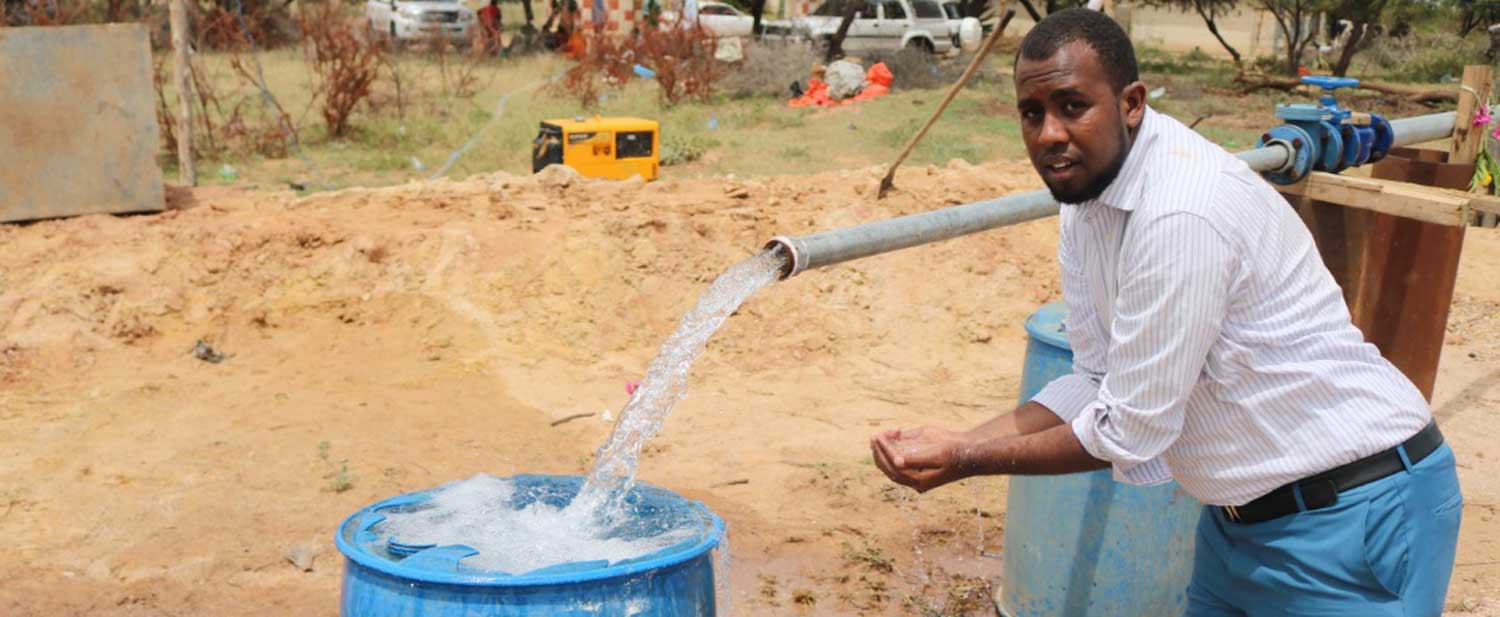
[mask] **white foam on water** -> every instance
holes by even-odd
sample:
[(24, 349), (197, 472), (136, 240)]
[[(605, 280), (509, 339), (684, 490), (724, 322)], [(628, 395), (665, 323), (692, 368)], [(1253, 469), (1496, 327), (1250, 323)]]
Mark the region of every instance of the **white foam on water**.
[(558, 564), (581, 561), (606, 560), (612, 563), (646, 555), (692, 537), (702, 529), (680, 527), (647, 537), (629, 539), (612, 537), (590, 517), (549, 505), (539, 500), (519, 509), (511, 507), (516, 488), (511, 480), (483, 474), (470, 479), (443, 485), (420, 508), (407, 512), (391, 511), (376, 529), (380, 542), (391, 539), (406, 545), (467, 545), (480, 553), (461, 562), (470, 567), (514, 574), (521, 574)]

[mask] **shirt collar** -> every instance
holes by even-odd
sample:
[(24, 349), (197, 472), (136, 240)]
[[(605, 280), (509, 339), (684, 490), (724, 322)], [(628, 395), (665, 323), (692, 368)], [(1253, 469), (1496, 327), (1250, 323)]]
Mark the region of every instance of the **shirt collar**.
[(1147, 169), (1147, 160), (1150, 156), (1150, 150), (1155, 141), (1160, 123), (1156, 112), (1148, 106), (1145, 110), (1142, 121), (1130, 151), (1117, 176), (1099, 197), (1085, 202), (1079, 205), (1100, 204), (1124, 211), (1133, 211), (1136, 206), (1136, 199)]

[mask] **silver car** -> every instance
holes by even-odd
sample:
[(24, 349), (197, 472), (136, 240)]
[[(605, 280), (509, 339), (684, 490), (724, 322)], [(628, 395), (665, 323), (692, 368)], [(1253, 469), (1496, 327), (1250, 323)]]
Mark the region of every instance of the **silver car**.
[[(955, 49), (954, 33), (950, 31), (949, 19), (936, 0), (866, 0), (851, 23), (842, 47), (848, 52), (875, 51), (898, 51), (904, 48), (916, 49), (930, 53), (947, 54)], [(826, 0), (813, 13), (798, 20), (797, 27), (807, 39), (826, 44), (836, 32), (843, 17), (840, 11), (845, 5), (841, 0)]]

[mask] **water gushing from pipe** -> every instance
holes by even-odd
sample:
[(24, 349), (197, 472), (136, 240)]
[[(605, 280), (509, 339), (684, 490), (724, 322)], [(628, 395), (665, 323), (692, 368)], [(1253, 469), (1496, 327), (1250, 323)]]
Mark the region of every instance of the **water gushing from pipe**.
[(713, 282), (694, 308), (684, 315), (677, 329), (662, 345), (641, 383), (621, 412), (612, 433), (600, 449), (582, 490), (569, 507), (591, 513), (602, 526), (607, 527), (620, 515), (624, 497), (634, 485), (639, 455), (644, 444), (658, 433), (675, 404), (685, 396), (689, 369), (704, 350), (708, 340), (743, 303), (758, 290), (778, 280), (789, 258), (782, 250), (772, 248), (764, 251), (731, 267)]

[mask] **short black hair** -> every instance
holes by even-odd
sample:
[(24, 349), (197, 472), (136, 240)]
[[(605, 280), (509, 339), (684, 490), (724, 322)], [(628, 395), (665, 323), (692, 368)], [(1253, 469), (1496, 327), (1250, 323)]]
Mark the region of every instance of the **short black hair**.
[(1035, 25), (1022, 40), (1016, 57), (1034, 61), (1045, 60), (1051, 57), (1063, 46), (1076, 41), (1082, 41), (1094, 51), (1101, 65), (1110, 77), (1111, 84), (1117, 93), (1140, 79), (1137, 62), (1129, 36), (1114, 20), (1103, 13), (1085, 8), (1071, 8), (1052, 13)]

